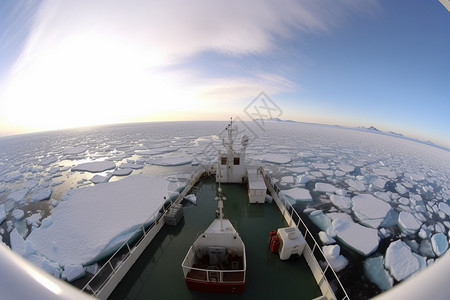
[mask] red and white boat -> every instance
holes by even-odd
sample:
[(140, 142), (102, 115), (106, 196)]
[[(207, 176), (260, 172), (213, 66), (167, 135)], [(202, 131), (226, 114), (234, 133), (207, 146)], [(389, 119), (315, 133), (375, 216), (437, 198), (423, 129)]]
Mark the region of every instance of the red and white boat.
[(190, 248), (182, 264), (185, 281), (189, 289), (211, 292), (228, 293), (239, 293), (244, 291), (246, 276), (246, 261), (245, 246), (241, 238), (229, 220), (224, 218), (222, 212), (223, 202), (226, 198), (222, 196), (221, 188), (219, 186), (217, 198), (219, 210), (218, 211), (218, 218), (214, 220), (204, 233), (197, 238)]

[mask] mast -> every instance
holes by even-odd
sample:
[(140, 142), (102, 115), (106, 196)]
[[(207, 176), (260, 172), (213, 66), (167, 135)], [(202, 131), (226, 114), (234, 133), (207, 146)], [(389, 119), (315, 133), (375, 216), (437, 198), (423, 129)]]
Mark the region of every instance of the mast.
[(229, 123), (226, 128), (226, 129), (228, 133), (228, 142), (226, 142), (223, 138), (222, 145), (226, 148), (227, 152), (227, 161), (226, 165), (227, 171), (227, 180), (228, 182), (232, 180), (232, 167), (234, 156), (233, 141), (234, 143), (233, 136), (233, 131), (235, 131), (235, 129), (233, 129), (233, 121), (231, 117), (230, 122), (230, 123)]

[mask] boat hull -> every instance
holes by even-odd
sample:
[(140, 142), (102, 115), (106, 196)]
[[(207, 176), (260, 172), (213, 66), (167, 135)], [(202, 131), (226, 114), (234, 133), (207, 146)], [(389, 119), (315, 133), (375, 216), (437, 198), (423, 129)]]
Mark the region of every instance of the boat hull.
[(207, 282), (189, 279), (190, 278), (185, 278), (185, 281), (189, 290), (196, 290), (200, 291), (218, 293), (240, 293), (244, 292), (245, 286), (245, 282), (232, 283), (228, 283), (220, 282), (222, 283), (212, 282)]

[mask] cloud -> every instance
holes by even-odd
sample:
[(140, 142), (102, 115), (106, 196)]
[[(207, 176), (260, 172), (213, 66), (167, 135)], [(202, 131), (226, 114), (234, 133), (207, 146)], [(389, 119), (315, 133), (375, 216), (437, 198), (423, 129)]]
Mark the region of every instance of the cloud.
[[(296, 85), (289, 79), (276, 73), (256, 71), (252, 76), (228, 78), (198, 78), (194, 69), (176, 69), (177, 65), (200, 53), (212, 51), (228, 56), (265, 55), (281, 50), (277, 40), (289, 38), (299, 38), (302, 34), (326, 33), (339, 23), (348, 8), (356, 12), (355, 1), (345, 1), (345, 5), (339, 5), (332, 1), (297, 1), (281, 0), (276, 2), (267, 0), (231, 1), (208, 0), (196, 1), (90, 1), (86, 0), (70, 1), (47, 0), (42, 2), (24, 47), (0, 92), (0, 116), (4, 122), (23, 123), (30, 127), (37, 126), (43, 129), (65, 122), (66, 126), (79, 126), (80, 122), (67, 122), (66, 114), (85, 119), (86, 125), (155, 116), (156, 112), (167, 113), (174, 107), (186, 107), (200, 109), (204, 98), (236, 99), (246, 95), (254, 96), (262, 90), (269, 94), (294, 89)], [(124, 105), (136, 108), (129, 112), (123, 110)], [(169, 66), (176, 66), (173, 71), (160, 71)], [(22, 109), (26, 107), (32, 108), (26, 113)]]

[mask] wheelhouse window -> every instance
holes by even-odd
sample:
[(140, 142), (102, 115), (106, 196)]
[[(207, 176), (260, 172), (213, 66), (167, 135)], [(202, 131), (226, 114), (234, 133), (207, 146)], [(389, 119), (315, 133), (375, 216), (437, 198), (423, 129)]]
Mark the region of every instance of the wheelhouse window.
[(240, 158), (238, 157), (234, 157), (234, 165), (239, 165), (240, 163)]
[(227, 157), (221, 157), (221, 163), (222, 165), (226, 165), (227, 163)]

